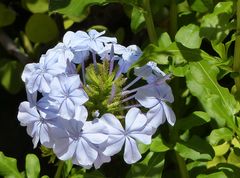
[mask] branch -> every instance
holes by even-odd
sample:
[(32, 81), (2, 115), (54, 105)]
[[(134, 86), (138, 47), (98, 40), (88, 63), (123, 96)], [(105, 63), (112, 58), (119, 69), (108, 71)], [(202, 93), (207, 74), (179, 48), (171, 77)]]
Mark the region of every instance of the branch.
[(21, 63), (25, 65), (26, 64), (32, 62), (29, 58), (28, 55), (25, 54), (20, 51), (14, 43), (9, 37), (6, 33), (1, 30), (0, 31), (0, 43), (5, 50), (11, 55), (16, 57)]

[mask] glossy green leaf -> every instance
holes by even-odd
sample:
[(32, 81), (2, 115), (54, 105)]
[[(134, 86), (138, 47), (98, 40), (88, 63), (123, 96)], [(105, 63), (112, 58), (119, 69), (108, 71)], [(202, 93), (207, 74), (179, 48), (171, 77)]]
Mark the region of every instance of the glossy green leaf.
[(18, 61), (6, 60), (0, 60), (0, 81), (3, 87), (9, 92), (13, 94), (15, 94), (21, 90), (23, 86), (23, 84), (20, 77), (22, 76), (20, 74), (22, 73), (23, 67)]
[(229, 129), (225, 127), (223, 128), (221, 128), (212, 130), (211, 134), (208, 136), (208, 140), (211, 145), (216, 145), (222, 140), (226, 141), (230, 141), (231, 140), (233, 136), (233, 132)]
[(193, 95), (197, 97), (206, 111), (211, 117), (215, 119), (220, 126), (224, 126), (227, 123), (231, 127), (235, 129), (234, 118), (234, 114), (238, 112), (240, 108), (239, 103), (235, 100), (233, 95), (231, 95), (227, 88), (220, 86), (217, 81), (217, 74), (219, 73), (219, 69), (208, 61), (201, 61), (199, 62), (194, 62), (189, 64), (189, 70), (186, 75), (187, 85)]
[(150, 146), (150, 150), (153, 152), (164, 152), (170, 149), (169, 148), (169, 147), (164, 144), (162, 138), (159, 136), (158, 136), (154, 138), (153, 137), (152, 142)]
[(26, 174), (27, 178), (38, 178), (40, 173), (40, 165), (39, 160), (37, 156), (33, 154), (28, 154), (26, 157), (25, 167), (26, 171)]
[(13, 9), (8, 8), (2, 3), (0, 3), (0, 27), (2, 27), (10, 25), (15, 21), (16, 15), (15, 11), (11, 10)]
[(55, 22), (52, 18), (45, 14), (35, 14), (31, 16), (26, 25), (25, 29), (26, 33), (30, 40), (36, 43), (46, 43), (55, 39), (58, 35), (58, 30), (57, 26)]
[(48, 11), (49, 1), (47, 0), (22, 0), (22, 2), (23, 6), (27, 8), (27, 9), (33, 13), (42, 13)]
[(225, 37), (227, 36), (230, 31), (230, 30), (234, 28), (234, 26), (230, 20), (233, 15), (235, 12), (235, 6), (233, 2), (231, 1), (227, 1), (229, 2), (219, 2), (215, 7), (213, 12), (204, 16), (202, 19), (200, 33), (201, 36), (213, 41), (216, 43), (222, 42)]
[(198, 176), (196, 177), (199, 178), (228, 178), (225, 173), (221, 171), (222, 172), (218, 172), (210, 174), (201, 174)]
[(193, 136), (191, 139), (186, 142), (177, 142), (174, 148), (183, 158), (187, 158), (193, 160), (211, 160), (214, 156), (214, 151), (210, 145), (204, 140), (197, 136)]
[(132, 165), (130, 170), (127, 175), (127, 178), (151, 178), (160, 178), (162, 177), (162, 173), (164, 166), (164, 153), (157, 153), (149, 152), (148, 154), (143, 161), (137, 163)]
[[(202, 40), (199, 34), (200, 30), (200, 27), (196, 25), (192, 24), (189, 24), (189, 25), (181, 27), (176, 34), (175, 38), (176, 42), (178, 42), (185, 46), (185, 47), (192, 48), (199, 48), (201, 44)], [(186, 37), (187, 35), (187, 39)]]
[(60, 0), (62, 1), (56, 0), (50, 0), (49, 9), (49, 10), (53, 12), (57, 12), (65, 15), (76, 21), (79, 21), (83, 19), (87, 16), (87, 11), (89, 6), (94, 5), (106, 3), (106, 0), (68, 0)]
[(143, 25), (145, 21), (144, 15), (143, 14), (143, 10), (139, 9), (140, 8), (133, 7), (131, 18), (131, 24), (130, 24), (132, 31), (136, 33), (137, 32), (140, 30)]
[(0, 176), (4, 176), (6, 178), (23, 178), (23, 177), (20, 172), (19, 172), (17, 167), (17, 163), (16, 159), (5, 156), (1, 151), (0, 154)]

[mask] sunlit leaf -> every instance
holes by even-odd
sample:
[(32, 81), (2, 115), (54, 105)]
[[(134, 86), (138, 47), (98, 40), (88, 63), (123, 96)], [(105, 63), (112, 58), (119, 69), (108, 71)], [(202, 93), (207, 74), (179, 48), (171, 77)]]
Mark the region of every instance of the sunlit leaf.
[(153, 152), (164, 152), (170, 149), (169, 148), (169, 147), (164, 144), (162, 138), (159, 136), (158, 136), (154, 138), (153, 137), (152, 142), (150, 146), (150, 150)]
[(33, 13), (42, 13), (47, 11), (48, 10), (49, 2), (48, 0), (22, 0), (22, 2), (23, 6), (27, 8), (27, 9)]
[(221, 171), (222, 172), (218, 172), (210, 174), (201, 174), (198, 176), (196, 177), (199, 178), (228, 178), (225, 173)]
[(214, 43), (218, 43), (222, 41), (227, 36), (230, 31), (230, 30), (234, 28), (234, 26), (230, 20), (233, 15), (235, 12), (235, 6), (233, 2), (231, 1), (227, 1), (229, 2), (219, 2), (215, 7), (213, 12), (204, 16), (202, 19), (200, 32), (200, 36), (205, 37), (210, 40), (214, 41)]
[(228, 141), (232, 139), (233, 135), (233, 132), (229, 129), (225, 127), (223, 128), (221, 128), (212, 130), (211, 134), (208, 136), (208, 140), (211, 145), (215, 145), (219, 143), (219, 141), (224, 140), (224, 141)]
[(1, 151), (0, 153), (0, 175), (5, 177), (6, 178), (23, 178), (23, 176), (19, 172), (17, 167), (17, 163), (16, 159), (5, 156)]
[(215, 166), (220, 163), (225, 163), (226, 162), (226, 158), (225, 160), (224, 156), (215, 156), (213, 160), (209, 161), (207, 164), (207, 168), (210, 168)]
[(40, 173), (40, 164), (38, 159), (36, 155), (32, 154), (28, 154), (26, 157), (25, 167), (26, 171), (27, 178), (38, 178)]
[(214, 152), (215, 150), (215, 155), (217, 156), (221, 156), (225, 155), (228, 151), (230, 147), (230, 144), (227, 142), (223, 142), (225, 143), (215, 146), (213, 146)]
[[(189, 25), (181, 27), (178, 31), (175, 37), (175, 39), (178, 43), (179, 42), (186, 47), (191, 48), (199, 48), (201, 44), (202, 40), (199, 34), (200, 29), (199, 26), (193, 24), (189, 24)], [(187, 39), (186, 37), (187, 35)]]
[(220, 126), (227, 124), (235, 129), (234, 118), (234, 114), (238, 112), (240, 108), (239, 103), (235, 100), (233, 95), (231, 95), (227, 88), (220, 86), (217, 81), (217, 75), (219, 72), (218, 68), (212, 64), (206, 61), (201, 61), (199, 62), (194, 62), (189, 64), (190, 68), (186, 75), (187, 85), (193, 95), (197, 97), (201, 103), (204, 108), (211, 117), (215, 119)]
[(88, 8), (89, 7), (93, 5), (98, 5), (108, 2), (105, 0), (60, 0), (62, 1), (56, 0), (50, 0), (49, 9), (49, 10), (53, 12), (57, 12), (65, 15), (76, 21), (79, 21), (83, 19), (87, 16), (87, 12)]

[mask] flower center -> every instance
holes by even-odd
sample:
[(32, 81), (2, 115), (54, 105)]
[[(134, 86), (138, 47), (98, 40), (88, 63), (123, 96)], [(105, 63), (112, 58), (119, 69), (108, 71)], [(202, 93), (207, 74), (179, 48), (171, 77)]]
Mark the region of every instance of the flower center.
[[(89, 113), (93, 113), (98, 110), (100, 116), (106, 113), (111, 113), (115, 115), (115, 116), (122, 115), (122, 109), (123, 107), (121, 103), (121, 97), (122, 87), (126, 80), (121, 76), (117, 79), (115, 79), (116, 72), (115, 70), (110, 73), (109, 70), (109, 62), (105, 60), (104, 60), (102, 64), (101, 63), (97, 63), (97, 71), (92, 63), (86, 69), (86, 84), (84, 87), (84, 89), (88, 95), (89, 99), (85, 106), (89, 109)], [(94, 119), (93, 117), (91, 120)]]

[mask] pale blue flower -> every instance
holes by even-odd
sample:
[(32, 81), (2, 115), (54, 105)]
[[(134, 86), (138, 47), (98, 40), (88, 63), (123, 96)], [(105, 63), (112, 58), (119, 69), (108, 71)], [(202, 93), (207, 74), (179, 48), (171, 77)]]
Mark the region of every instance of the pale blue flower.
[(64, 160), (72, 159), (75, 164), (81, 165), (88, 168), (95, 162), (98, 156), (98, 149), (96, 145), (104, 144), (108, 138), (108, 135), (104, 132), (106, 132), (106, 128), (103, 124), (99, 123), (87, 122), (88, 121), (82, 122), (86, 119), (86, 115), (87, 110), (82, 109), (78, 117), (68, 120), (62, 119), (61, 121), (65, 128), (53, 128), (51, 132), (52, 135), (55, 140), (55, 142), (53, 146), (53, 150), (59, 159)]
[(45, 93), (49, 93), (50, 91), (50, 84), (54, 76), (59, 75), (57, 74), (65, 73), (67, 64), (66, 61), (61, 61), (59, 62), (57, 57), (50, 53), (47, 55), (42, 55), (40, 59), (39, 63), (35, 63), (27, 64), (24, 69), (22, 76), (22, 80), (26, 83), (26, 87), (29, 92), (33, 93), (37, 91)]
[(150, 125), (154, 128), (156, 128), (161, 124), (162, 124), (167, 120), (170, 125), (174, 125), (176, 118), (174, 113), (170, 107), (165, 103), (167, 102), (172, 103), (174, 100), (171, 89), (166, 83), (162, 83), (162, 84), (152, 87), (140, 89), (136, 92), (135, 98), (140, 104), (146, 108), (150, 108), (150, 109), (147, 113), (148, 121)]
[(150, 127), (146, 127), (147, 119), (145, 115), (141, 113), (141, 111), (137, 108), (131, 108), (126, 115), (125, 120), (125, 128), (124, 130), (120, 122), (114, 115), (110, 114), (104, 114), (100, 119), (100, 121), (104, 123), (107, 126), (109, 134), (109, 138), (107, 143), (107, 147), (104, 151), (103, 154), (110, 156), (111, 156), (119, 152), (124, 144), (125, 142), (124, 155), (124, 159), (126, 163), (130, 164), (134, 163), (140, 159), (141, 159), (141, 155), (138, 149), (136, 140), (141, 142), (145, 144), (150, 144), (151, 142), (151, 129)]
[(78, 35), (75, 33), (71, 31), (67, 31), (69, 32), (66, 32), (63, 38), (63, 44), (70, 50), (73, 55), (72, 62), (77, 64), (81, 64), (83, 62), (88, 59), (90, 53), (89, 52), (89, 47), (84, 44), (79, 42), (78, 39)]
[(119, 49), (115, 50), (116, 55), (117, 54), (122, 55), (122, 57), (119, 61), (118, 63), (120, 67), (121, 73), (126, 73), (130, 66), (138, 60), (142, 54), (142, 52), (140, 48), (138, 46), (134, 45), (131, 45), (126, 48), (125, 47), (121, 49), (117, 50)]
[(52, 147), (53, 143), (51, 138), (50, 131), (56, 124), (57, 122), (55, 115), (48, 115), (35, 106), (32, 107), (29, 102), (22, 102), (19, 107), (19, 111), (17, 117), (20, 122), (21, 125), (27, 127), (27, 132), (32, 138), (33, 136), (33, 144), (35, 149), (39, 141), (45, 146), (48, 147)]
[(85, 91), (81, 88), (81, 84), (80, 80), (79, 75), (74, 75), (68, 76), (64, 74), (55, 77), (52, 81), (50, 86), (51, 90), (48, 96), (51, 99), (55, 101), (55, 102), (59, 107), (59, 114), (63, 117), (67, 117), (73, 113), (74, 113), (75, 107), (75, 106), (84, 104), (88, 99), (88, 97)]
[(105, 44), (112, 43), (116, 43), (117, 41), (118, 40), (114, 37), (108, 37), (102, 36), (105, 32), (106, 31), (98, 32), (95, 30), (91, 30), (87, 33), (83, 31), (77, 31), (76, 34), (76, 43), (80, 44), (89, 48), (89, 50), (92, 50), (96, 52), (101, 51), (105, 45)]

